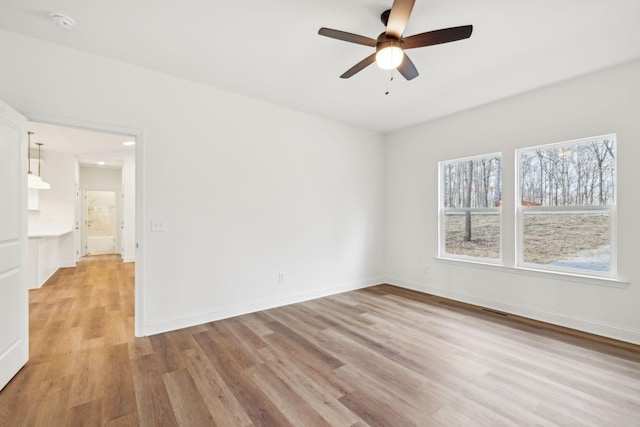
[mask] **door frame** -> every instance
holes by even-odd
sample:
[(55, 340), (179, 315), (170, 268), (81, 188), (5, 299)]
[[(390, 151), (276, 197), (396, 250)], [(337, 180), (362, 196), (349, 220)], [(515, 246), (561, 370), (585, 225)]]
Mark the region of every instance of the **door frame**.
[(113, 254), (118, 254), (122, 256), (121, 243), (123, 238), (121, 225), (122, 219), (122, 203), (121, 190), (101, 189), (97, 189), (86, 187), (83, 190), (83, 204), (81, 221), (82, 223), (82, 235), (84, 251), (83, 252), (84, 256), (89, 255), (88, 246), (88, 231), (89, 226), (88, 221), (89, 213), (88, 192), (109, 192), (114, 194), (114, 211), (113, 215), (114, 223), (114, 235), (115, 239), (114, 246), (114, 250)]
[(135, 237), (136, 244), (135, 261), (135, 282), (134, 289), (135, 301), (134, 324), (134, 333), (136, 337), (144, 337), (144, 275), (146, 262), (144, 249), (145, 233), (144, 224), (146, 223), (145, 198), (144, 160), (145, 148), (144, 132), (142, 129), (110, 124), (95, 122), (43, 113), (27, 112), (21, 113), (30, 121), (83, 129), (98, 132), (130, 135), (135, 138)]

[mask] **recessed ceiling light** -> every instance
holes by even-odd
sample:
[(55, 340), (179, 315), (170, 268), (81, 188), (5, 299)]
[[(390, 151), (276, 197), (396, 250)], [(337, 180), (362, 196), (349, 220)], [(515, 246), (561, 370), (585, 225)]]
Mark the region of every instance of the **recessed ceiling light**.
[(51, 13), (50, 17), (54, 22), (55, 23), (59, 26), (66, 29), (71, 29), (75, 24), (75, 20), (69, 16), (61, 13)]
[(100, 165), (105, 165), (105, 162), (103, 161), (98, 161), (97, 164)]
[(126, 141), (121, 144), (124, 146), (133, 146), (135, 145), (135, 141)]

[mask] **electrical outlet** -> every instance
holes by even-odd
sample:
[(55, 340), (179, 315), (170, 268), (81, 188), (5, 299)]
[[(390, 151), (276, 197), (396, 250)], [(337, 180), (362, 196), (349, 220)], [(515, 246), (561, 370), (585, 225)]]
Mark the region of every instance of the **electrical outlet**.
[(278, 275), (278, 282), (280, 283), (284, 283), (285, 281), (285, 274), (284, 272), (280, 272)]
[(164, 219), (152, 219), (151, 222), (151, 232), (165, 232), (166, 230), (166, 220)]
[(429, 264), (426, 264), (424, 268), (424, 273), (430, 273), (430, 268)]

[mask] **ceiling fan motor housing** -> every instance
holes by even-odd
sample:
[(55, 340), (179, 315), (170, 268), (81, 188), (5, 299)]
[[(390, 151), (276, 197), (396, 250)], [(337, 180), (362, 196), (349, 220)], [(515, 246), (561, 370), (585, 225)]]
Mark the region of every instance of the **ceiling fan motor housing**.
[(404, 48), (404, 44), (402, 40), (395, 39), (390, 37), (383, 33), (378, 38), (376, 46), (376, 53), (383, 49), (390, 47), (397, 47), (403, 50)]
[(385, 27), (387, 26), (391, 10), (392, 9), (388, 9), (383, 12), (382, 13), (380, 17), (381, 21)]

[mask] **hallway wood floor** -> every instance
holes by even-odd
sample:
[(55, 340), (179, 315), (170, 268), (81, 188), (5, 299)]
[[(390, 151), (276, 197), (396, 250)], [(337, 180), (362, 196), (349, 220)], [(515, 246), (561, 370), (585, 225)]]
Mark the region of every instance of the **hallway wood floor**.
[(0, 426), (291, 426), (544, 426), (640, 426), (640, 347), (505, 315), (385, 285), (278, 308), (159, 335), (137, 339), (133, 337), (133, 266), (111, 258), (82, 261), (76, 268), (62, 269), (40, 289), (31, 291), (31, 360), (0, 394)]

